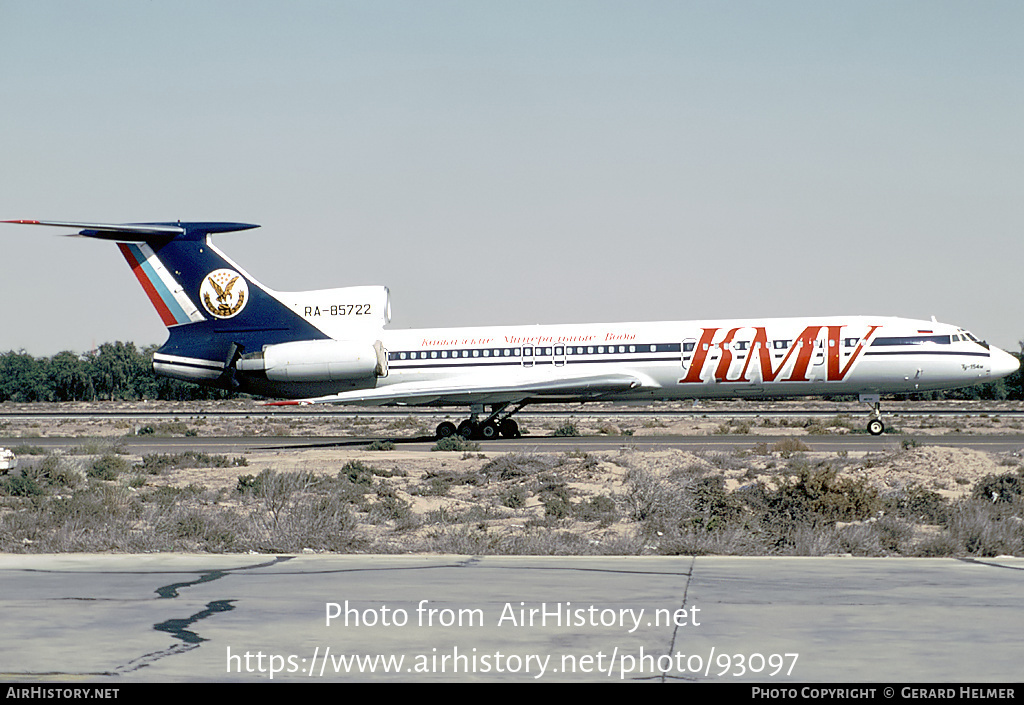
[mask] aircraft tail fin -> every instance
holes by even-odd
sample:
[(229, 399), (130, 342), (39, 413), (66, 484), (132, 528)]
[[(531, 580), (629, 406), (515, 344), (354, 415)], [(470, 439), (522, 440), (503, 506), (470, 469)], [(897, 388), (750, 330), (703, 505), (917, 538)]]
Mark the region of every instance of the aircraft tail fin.
[(20, 220), (3, 222), (79, 229), (77, 235), (115, 242), (170, 333), (168, 339), (153, 356), (154, 369), (158, 374), (220, 387), (258, 393), (308, 395), (306, 380), (321, 383), (324, 392), (355, 386), (372, 386), (378, 376), (387, 376), (387, 355), (377, 337), (390, 318), (389, 291), (382, 286), (361, 286), (298, 292), (277, 292), (263, 286), (213, 244), (211, 235), (257, 228), (254, 224), (223, 222), (170, 222), (115, 224)]
[(328, 336), (305, 319), (216, 248), (210, 238), (214, 234), (252, 229), (260, 226), (245, 223), (195, 222), (108, 224), (55, 221), (17, 220), (1, 222), (80, 229), (77, 235), (115, 242), (170, 333), (170, 337), (153, 358), (158, 372), (171, 376), (230, 387), (225, 375), (243, 352), (257, 351), (268, 345), (299, 340), (323, 339)]
[(250, 310), (249, 319), (255, 312), (265, 317), (268, 311), (251, 309), (252, 297), (248, 292), (250, 286), (263, 288), (211, 244), (211, 234), (253, 229), (259, 226), (253, 224), (196, 222), (107, 224), (55, 221), (16, 220), (3, 222), (79, 229), (78, 236), (115, 242), (167, 328), (185, 324), (198, 323), (211, 319), (227, 320)]

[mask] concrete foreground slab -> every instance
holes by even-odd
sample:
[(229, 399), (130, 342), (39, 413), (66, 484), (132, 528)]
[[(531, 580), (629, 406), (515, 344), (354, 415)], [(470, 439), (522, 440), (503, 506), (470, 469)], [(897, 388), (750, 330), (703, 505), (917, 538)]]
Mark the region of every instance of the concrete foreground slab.
[(9, 681), (364, 681), (536, 681), (861, 682), (1015, 682), (1024, 659), (1024, 558), (934, 559), (635, 557), (297, 556), (87, 555), (0, 555), (0, 678)]

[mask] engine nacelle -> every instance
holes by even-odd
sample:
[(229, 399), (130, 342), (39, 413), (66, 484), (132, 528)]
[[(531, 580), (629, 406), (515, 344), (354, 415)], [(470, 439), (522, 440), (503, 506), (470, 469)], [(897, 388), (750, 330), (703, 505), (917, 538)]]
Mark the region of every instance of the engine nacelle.
[(236, 368), (240, 371), (263, 371), (268, 380), (278, 382), (330, 382), (363, 380), (387, 375), (387, 354), (380, 342), (325, 340), (313, 340), (284, 343), (267, 346), (261, 352), (245, 355), (237, 361)]

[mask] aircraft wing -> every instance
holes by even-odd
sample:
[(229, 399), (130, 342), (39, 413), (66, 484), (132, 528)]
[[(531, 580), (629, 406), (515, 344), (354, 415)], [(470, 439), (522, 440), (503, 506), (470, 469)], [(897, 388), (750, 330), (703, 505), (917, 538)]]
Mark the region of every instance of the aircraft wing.
[(657, 383), (640, 375), (629, 373), (546, 376), (523, 380), (522, 376), (505, 384), (490, 377), (485, 380), (468, 377), (463, 380), (447, 380), (401, 383), (345, 392), (320, 397), (267, 403), (267, 405), (338, 404), (437, 406), (445, 405), (515, 403), (529, 400), (538, 401), (565, 401), (598, 400), (605, 395), (644, 388), (658, 388)]

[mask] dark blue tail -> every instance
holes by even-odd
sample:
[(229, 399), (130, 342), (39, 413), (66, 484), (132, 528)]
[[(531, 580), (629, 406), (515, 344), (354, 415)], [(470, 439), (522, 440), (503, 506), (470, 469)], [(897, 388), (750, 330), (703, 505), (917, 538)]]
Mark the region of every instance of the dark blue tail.
[[(240, 386), (232, 367), (241, 355), (277, 343), (326, 338), (324, 334), (293, 311), (213, 245), (211, 234), (251, 229), (258, 226), (235, 223), (176, 223), (159, 225), (181, 228), (181, 232), (172, 236), (145, 234), (130, 242), (124, 241), (124, 232), (115, 233), (119, 247), (169, 330), (170, 338), (154, 355), (154, 368), (159, 374), (231, 388)], [(85, 229), (80, 234), (93, 237), (110, 238), (109, 232)]]
[(212, 244), (210, 235), (252, 229), (260, 226), (242, 223), (192, 222), (122, 224), (99, 224), (45, 221), (5, 221), (28, 224), (78, 228), (81, 236), (115, 241), (170, 333), (169, 338), (154, 356), (154, 370), (163, 375), (230, 388), (238, 388), (233, 364), (243, 353), (262, 350), (266, 345), (301, 340), (316, 340), (328, 337), (245, 272)]

